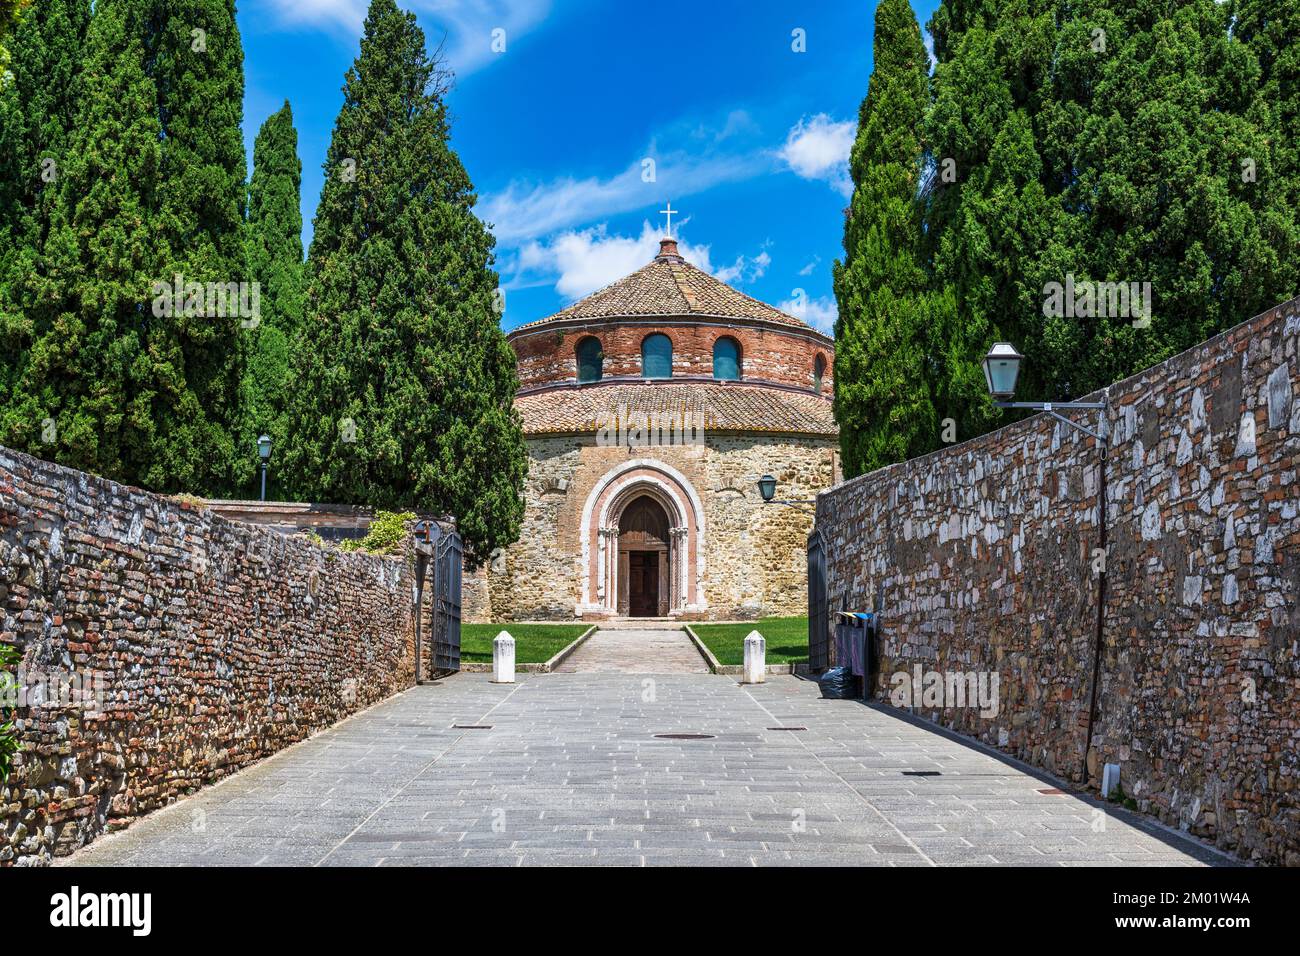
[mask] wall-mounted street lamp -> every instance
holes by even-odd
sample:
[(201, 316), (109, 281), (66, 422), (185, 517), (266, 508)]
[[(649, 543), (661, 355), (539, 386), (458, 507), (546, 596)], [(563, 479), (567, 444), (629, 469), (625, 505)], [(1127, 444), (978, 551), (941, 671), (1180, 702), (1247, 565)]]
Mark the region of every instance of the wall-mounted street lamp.
[(1054, 418), (1088, 435), (1098, 441), (1102, 448), (1103, 458), (1105, 454), (1106, 438), (1100, 432), (1092, 430), (1060, 414), (1060, 410), (1100, 410), (1106, 408), (1106, 402), (1018, 402), (1009, 400), (1014, 396), (1022, 362), (1024, 358), (1010, 343), (998, 342), (992, 347), (982, 362), (988, 389), (996, 407), (1028, 409), (1046, 412)]
[(1060, 414), (1060, 410), (1105, 410), (1108, 392), (1103, 390), (1103, 402), (1012, 402), (1023, 358), (1009, 342), (995, 343), (982, 361), (987, 385), (995, 407), (1028, 409), (1046, 412), (1054, 418), (1097, 440), (1100, 456), (1098, 490), (1098, 543), (1102, 560), (1098, 572), (1097, 614), (1089, 709), (1083, 751), (1082, 776), (1087, 781), (1087, 757), (1091, 744), (1099, 684), (1106, 587), (1106, 566), (1107, 532), (1106, 523), (1107, 491), (1106, 476), (1107, 440), (1103, 429), (1094, 431)]
[(271, 453), (272, 441), (268, 435), (264, 434), (259, 437), (257, 444), (257, 449), (260, 460), (261, 478), (261, 501), (266, 501), (266, 481), (268, 461)]
[(757, 482), (760, 495), (765, 504), (780, 504), (795, 508), (806, 513), (815, 514), (815, 508), (806, 506), (815, 505), (815, 499), (784, 500), (775, 498), (777, 482), (776, 478), (768, 474), (764, 474)]

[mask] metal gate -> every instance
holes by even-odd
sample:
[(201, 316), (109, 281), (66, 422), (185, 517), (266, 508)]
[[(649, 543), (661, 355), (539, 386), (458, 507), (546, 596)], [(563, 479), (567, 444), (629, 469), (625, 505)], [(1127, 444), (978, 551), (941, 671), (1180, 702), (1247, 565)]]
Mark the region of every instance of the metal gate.
[(443, 671), (454, 672), (460, 670), (462, 564), (463, 557), (461, 537), (454, 531), (445, 531), (434, 543), (433, 566), (432, 635), (433, 667), (436, 672)]
[(814, 672), (824, 671), (829, 665), (829, 641), (828, 600), (826, 578), (826, 559), (823, 541), (820, 532), (815, 531), (809, 538), (807, 568), (809, 628), (809, 669)]
[(429, 608), (429, 644), (430, 672), (427, 676), (432, 679), (460, 670), (461, 606), (463, 555), (461, 538), (454, 528), (449, 529), (433, 521), (422, 521), (416, 527), (416, 607), (415, 612), (416, 680), (423, 683), (425, 654), (422, 636), (426, 602)]

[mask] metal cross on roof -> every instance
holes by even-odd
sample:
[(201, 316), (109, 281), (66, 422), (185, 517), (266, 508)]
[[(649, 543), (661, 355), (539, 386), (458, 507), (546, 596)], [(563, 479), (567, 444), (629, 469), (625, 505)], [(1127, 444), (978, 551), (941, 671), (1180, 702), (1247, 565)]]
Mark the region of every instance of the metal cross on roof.
[(671, 237), (671, 217), (676, 214), (680, 214), (680, 210), (672, 210), (670, 200), (667, 204), (667, 208), (658, 212), (667, 216), (667, 222), (666, 235)]

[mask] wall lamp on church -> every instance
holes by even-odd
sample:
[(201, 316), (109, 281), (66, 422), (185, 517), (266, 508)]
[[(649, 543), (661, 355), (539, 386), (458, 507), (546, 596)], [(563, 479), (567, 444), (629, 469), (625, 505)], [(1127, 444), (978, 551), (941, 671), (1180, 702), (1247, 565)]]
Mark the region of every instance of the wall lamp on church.
[(764, 474), (757, 482), (760, 495), (765, 504), (778, 504), (785, 505), (810, 514), (815, 514), (815, 507), (809, 507), (815, 505), (815, 499), (807, 499), (785, 500), (776, 498), (777, 479), (769, 474)]

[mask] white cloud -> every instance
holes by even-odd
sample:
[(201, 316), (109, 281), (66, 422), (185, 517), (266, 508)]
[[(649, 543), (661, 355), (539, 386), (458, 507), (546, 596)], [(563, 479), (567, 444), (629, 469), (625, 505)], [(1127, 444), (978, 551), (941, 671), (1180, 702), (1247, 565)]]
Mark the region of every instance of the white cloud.
[(364, 20), (367, 7), (365, 0), (267, 0), (273, 12), (282, 22), (298, 25), (332, 26), (358, 32)]
[[(640, 236), (610, 235), (605, 224), (578, 231), (570, 230), (552, 238), (547, 242), (530, 241), (520, 248), (510, 286), (515, 287), (537, 284), (534, 280), (537, 275), (555, 276), (555, 290), (567, 300), (573, 301), (604, 287), (650, 263), (659, 250), (660, 228), (644, 220)], [(712, 272), (707, 245), (698, 246), (689, 244), (678, 236), (679, 251), (686, 260), (706, 272)]]
[(512, 245), (581, 224), (665, 202), (698, 194), (719, 184), (747, 179), (767, 168), (770, 162), (760, 153), (717, 156), (693, 156), (682, 152), (664, 156), (646, 156), (655, 160), (655, 180), (647, 183), (643, 178), (645, 167), (640, 157), (614, 177), (560, 178), (540, 185), (514, 181), (505, 190), (486, 196), (477, 209), (481, 219), (490, 224), (500, 243)]
[(764, 248), (758, 255), (751, 257), (740, 255), (732, 265), (719, 268), (714, 275), (720, 280), (729, 284), (755, 282), (764, 275), (771, 263), (771, 257)]
[(801, 319), (818, 330), (828, 335), (833, 334), (834, 325), (838, 315), (837, 302), (831, 297), (825, 295), (811, 300), (798, 289), (796, 296), (784, 301), (776, 307), (782, 311)]
[[(401, 0), (398, 6), (416, 13), (424, 29), (430, 49), (436, 48), (446, 33), (444, 52), (449, 64), (459, 76), (467, 75), (499, 55), (508, 55), (510, 46), (545, 19), (551, 8), (551, 0)], [(360, 35), (369, 4), (367, 0), (266, 0), (280, 21), (288, 25), (334, 29), (353, 35)], [(493, 29), (505, 30), (506, 52), (498, 55), (492, 51)]]
[(795, 174), (804, 179), (827, 181), (838, 191), (847, 196), (853, 191), (848, 169), (848, 162), (856, 131), (856, 123), (852, 121), (835, 122), (826, 113), (820, 113), (810, 119), (802, 118), (790, 129), (785, 143), (778, 154)]
[(809, 262), (798, 271), (799, 276), (806, 276), (811, 275), (818, 265), (820, 264), (821, 260), (819, 255), (814, 255), (813, 260)]

